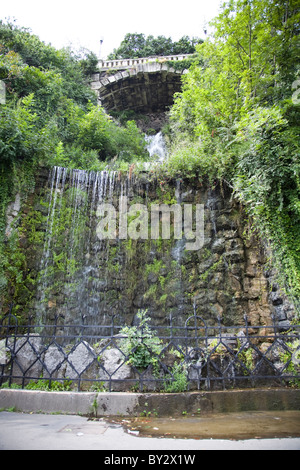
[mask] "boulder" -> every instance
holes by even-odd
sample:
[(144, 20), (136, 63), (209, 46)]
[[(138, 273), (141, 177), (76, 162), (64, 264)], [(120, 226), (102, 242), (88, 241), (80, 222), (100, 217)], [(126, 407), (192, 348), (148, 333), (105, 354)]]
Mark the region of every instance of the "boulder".
[[(117, 348), (111, 348), (104, 351), (100, 358), (101, 362), (101, 366), (99, 376), (99, 381), (104, 381), (108, 386), (110, 378), (114, 381), (112, 384), (112, 390), (117, 391), (122, 391), (127, 390), (131, 386), (125, 381), (133, 378), (132, 370), (130, 365), (126, 364), (124, 354)], [(121, 382), (114, 382), (119, 381)]]
[(43, 377), (46, 378), (50, 377), (53, 378), (63, 378), (65, 374), (67, 363), (66, 365), (65, 356), (62, 350), (56, 345), (50, 345), (47, 350), (45, 354), (44, 359), (45, 368), (43, 373)]
[[(11, 345), (10, 349), (12, 357), (14, 356), (12, 375), (14, 383), (22, 383), (22, 379), (26, 377), (34, 379), (38, 378), (42, 375), (43, 367), (43, 359), (42, 355), (43, 347), (41, 335), (36, 334), (29, 334), (28, 336), (20, 338), (16, 341), (15, 346)], [(27, 380), (23, 383), (27, 384), (30, 380)]]
[(82, 378), (94, 378), (89, 376), (91, 375), (94, 376), (94, 371), (91, 370), (91, 366), (95, 361), (96, 355), (94, 349), (85, 341), (83, 341), (78, 344), (68, 356), (68, 362), (65, 374), (65, 377), (71, 380)]

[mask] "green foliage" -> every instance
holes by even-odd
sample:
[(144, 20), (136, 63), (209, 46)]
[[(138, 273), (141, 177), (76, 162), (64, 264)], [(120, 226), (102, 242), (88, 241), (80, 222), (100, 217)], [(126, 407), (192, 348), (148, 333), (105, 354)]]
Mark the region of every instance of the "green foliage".
[(88, 51), (85, 57), (82, 58), (80, 62), (84, 75), (89, 76), (92, 74), (97, 72), (98, 63), (98, 59), (95, 53), (91, 52)]
[(71, 391), (72, 380), (57, 381), (53, 381), (42, 379), (41, 379), (37, 381), (30, 381), (28, 385), (25, 388), (28, 390), (34, 390), (53, 391)]
[(24, 161), (29, 160), (33, 161), (38, 158), (43, 161), (48, 152), (47, 147), (49, 134), (45, 128), (37, 130), (38, 115), (33, 111), (34, 96), (32, 94), (20, 100), (15, 106), (4, 105), (0, 106), (0, 160), (8, 166), (17, 161)]
[(153, 35), (146, 36), (143, 34), (133, 33), (135, 34), (127, 33), (125, 36), (119, 47), (112, 52), (108, 57), (108, 59), (137, 58), (156, 56), (163, 56), (183, 54), (191, 54), (195, 52), (195, 46), (203, 41), (197, 38), (190, 38), (187, 36), (183, 36), (178, 42), (173, 42), (171, 38), (167, 38), (164, 36), (158, 36), (156, 39)]
[(150, 264), (146, 265), (145, 270), (145, 275), (149, 275), (147, 274), (152, 273), (158, 274), (162, 268), (163, 268), (167, 267), (164, 265), (162, 260), (159, 260), (155, 258), (152, 264)]
[(162, 344), (160, 339), (154, 334), (149, 325), (150, 319), (147, 315), (147, 310), (137, 312), (137, 317), (139, 321), (139, 325), (137, 326), (124, 327), (119, 333), (126, 336), (124, 339), (122, 339), (120, 348), (126, 357), (128, 357), (128, 363), (137, 368), (138, 369), (146, 369), (150, 364), (155, 368), (158, 362), (158, 357), (162, 350)]
[(237, 139), (241, 142), (240, 158), (237, 165), (237, 173), (233, 180), (236, 193), (240, 200), (244, 202), (256, 226), (265, 237), (271, 241), (275, 256), (272, 262), (278, 267), (281, 274), (282, 285), (286, 287), (295, 300), (300, 297), (300, 205), (299, 201), (300, 189), (300, 168), (299, 153), (300, 149), (297, 130), (289, 125), (288, 121), (282, 117), (281, 110), (274, 108), (270, 109), (258, 108), (240, 123), (244, 133)]
[(10, 236), (8, 239), (5, 232), (6, 228), (6, 213), (7, 205), (10, 201), (14, 200), (15, 192), (18, 192), (21, 198), (25, 198), (29, 191), (34, 190), (34, 178), (35, 166), (31, 163), (27, 161), (8, 162), (4, 161), (0, 162), (0, 298), (5, 292), (12, 298), (17, 293), (24, 298), (27, 294), (27, 288), (23, 286), (24, 278), (24, 268), (26, 265), (26, 261), (20, 247), (19, 233), (16, 226), (19, 222), (18, 217), (9, 228)]
[[(287, 343), (286, 345), (290, 350), (282, 350), (279, 354), (280, 361), (288, 366), (284, 369), (289, 373), (291, 373), (291, 377), (294, 375), (298, 375), (300, 367), (299, 368), (300, 352), (300, 342), (297, 338), (295, 341)], [(300, 380), (291, 378), (291, 380), (289, 380), (290, 385), (300, 387)]]
[[(55, 381), (51, 380), (46, 380), (42, 378), (36, 381), (32, 380), (26, 385), (25, 389), (30, 390), (56, 391), (71, 391), (72, 381), (70, 380)], [(4, 382), (0, 388), (2, 389), (6, 388), (15, 389), (22, 389), (21, 385), (16, 384), (12, 383), (10, 386), (8, 382)]]
[(245, 376), (249, 376), (251, 373), (255, 365), (254, 360), (253, 353), (253, 349), (251, 348), (243, 348), (241, 343), (239, 339), (237, 341), (237, 356), (238, 358), (245, 367), (241, 366), (242, 374)]
[(197, 58), (187, 74), (183, 78), (183, 91), (176, 95), (174, 105), (170, 112), (172, 144), (169, 159), (164, 168), (169, 176), (208, 177), (211, 182), (216, 178), (227, 182), (251, 216), (253, 227), (271, 244), (273, 255), (272, 264), (277, 267), (281, 285), (298, 305), (300, 297), (300, 239), (299, 198), (300, 194), (299, 175), (299, 105), (292, 101), (292, 85), (299, 73), (298, 39), (300, 14), (296, 0), (246, 0), (230, 0), (223, 5), (221, 13), (213, 22), (214, 34), (201, 45), (196, 46)]
[[(128, 121), (122, 126), (105, 113), (97, 103), (96, 95), (90, 87), (86, 76), (95, 71), (97, 60), (94, 54), (87, 51), (77, 55), (68, 49), (57, 50), (41, 41), (27, 29), (19, 27), (14, 24), (0, 21), (0, 80), (6, 84), (6, 104), (0, 104), (0, 297), (6, 291), (9, 279), (16, 292), (21, 285), (22, 264), (25, 267), (25, 261), (17, 258), (20, 254), (18, 243), (18, 234), (5, 246), (6, 238), (5, 233), (7, 204), (14, 198), (17, 191), (22, 195), (22, 200), (26, 200), (30, 187), (23, 183), (28, 179), (27, 175), (33, 175), (40, 165), (50, 166), (54, 165), (87, 170), (99, 171), (104, 169), (113, 158), (116, 166), (138, 160), (143, 161), (147, 156), (145, 138), (133, 121)], [(56, 268), (67, 266), (67, 260), (57, 259)]]
[(188, 377), (187, 368), (185, 364), (181, 362), (182, 363), (176, 363), (171, 370), (170, 376), (164, 383), (163, 391), (167, 393), (178, 393), (185, 392), (188, 387)]
[(22, 389), (22, 386), (18, 384), (13, 383), (12, 382), (10, 386), (8, 381), (6, 382), (5, 382), (1, 385), (0, 389), (10, 388), (11, 389)]
[(168, 65), (177, 71), (183, 71), (188, 69), (192, 66), (195, 61), (196, 57), (197, 58), (196, 54), (194, 54), (189, 57), (185, 59), (181, 60), (169, 60), (166, 62), (167, 64)]
[(41, 41), (27, 30), (10, 23), (6, 24), (0, 21), (0, 78), (6, 85), (7, 104), (0, 107), (0, 158), (9, 162), (17, 160), (36, 160), (40, 163), (64, 165), (90, 170), (99, 170), (103, 168), (100, 161), (107, 161), (116, 157), (127, 162), (146, 158), (146, 144), (143, 136), (133, 121), (128, 121), (124, 127), (107, 115), (97, 103), (96, 95), (91, 89), (86, 78), (96, 68), (97, 57), (88, 51), (78, 56), (68, 49), (57, 50)]

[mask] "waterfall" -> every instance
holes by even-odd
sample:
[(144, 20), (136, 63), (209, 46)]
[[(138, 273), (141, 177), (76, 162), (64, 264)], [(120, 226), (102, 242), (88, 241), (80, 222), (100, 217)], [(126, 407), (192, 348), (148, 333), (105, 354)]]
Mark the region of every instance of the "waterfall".
[[(182, 261), (184, 253), (185, 247), (185, 238), (183, 237), (176, 241), (173, 248), (171, 252), (172, 257), (177, 263), (175, 270), (175, 277), (177, 278), (178, 286), (177, 305), (179, 317), (183, 317), (184, 309), (184, 299), (183, 287), (182, 270)], [(177, 179), (176, 182), (175, 196), (177, 204), (181, 204), (182, 200), (181, 180)]]
[[(110, 324), (113, 316), (117, 324), (131, 323), (139, 309), (148, 309), (153, 319), (160, 319), (168, 306), (181, 323), (180, 317), (185, 313), (185, 288), (182, 273), (182, 264), (184, 259), (185, 239), (175, 240), (151, 239), (151, 201), (157, 201), (158, 197), (165, 197), (157, 186), (157, 182), (129, 173), (123, 174), (113, 171), (91, 172), (55, 167), (50, 173), (47, 187), (39, 200), (39, 206), (49, 205), (42, 230), (44, 241), (39, 254), (41, 258), (37, 282), (37, 293), (34, 308), (37, 322), (41, 325), (51, 323), (54, 318), (59, 315), (65, 325), (72, 325), (72, 334), (82, 334), (82, 325), (90, 325), (89, 335), (105, 334), (99, 327)], [(142, 212), (143, 208), (148, 215), (148, 238), (136, 238), (129, 236), (129, 231)], [(115, 235), (111, 237), (99, 237), (99, 226), (110, 224), (111, 216), (107, 208), (112, 209), (115, 219)], [(181, 184), (178, 179), (174, 195), (179, 204), (181, 201)], [(137, 215), (130, 210), (136, 206)], [(123, 208), (127, 214), (123, 218)], [(170, 195), (175, 189), (170, 188)], [(136, 225), (138, 231), (139, 221)]]
[(61, 204), (61, 197), (63, 193), (65, 183), (67, 174), (67, 169), (59, 167), (54, 167), (50, 173), (49, 179), (50, 181), (50, 195), (48, 201), (48, 212), (46, 226), (46, 235), (44, 245), (43, 253), (40, 264), (40, 276), (37, 291), (37, 310), (39, 319), (45, 317), (45, 304), (47, 301), (47, 294), (49, 287), (51, 277), (49, 273), (51, 262), (51, 254), (53, 237), (52, 236), (54, 225), (54, 219), (57, 208), (57, 199), (59, 199), (58, 207), (60, 208)]
[(99, 269), (104, 263), (104, 256), (108, 256), (106, 241), (99, 240), (96, 235), (97, 218), (95, 217), (98, 205), (105, 201), (111, 201), (114, 193), (116, 178), (116, 172), (89, 172), (82, 170), (70, 170), (59, 167), (54, 167), (49, 176), (47, 201), (49, 205), (46, 227), (44, 247), (40, 263), (40, 269), (37, 290), (37, 301), (35, 307), (38, 321), (43, 324), (57, 314), (62, 315), (67, 323), (81, 323), (83, 317), (87, 318), (88, 323), (97, 323), (100, 312), (100, 305), (105, 295), (105, 273)]
[[(37, 179), (36, 189), (24, 207), (20, 229), (20, 243), (16, 257), (18, 264), (24, 258), (24, 282), (21, 289), (17, 283), (15, 288), (16, 312), (25, 318), (33, 316), (36, 324), (51, 325), (58, 315), (61, 319), (53, 330), (58, 337), (70, 332), (59, 325), (71, 325), (76, 335), (105, 335), (102, 325), (118, 325), (133, 324), (139, 310), (147, 309), (154, 326), (163, 327), (172, 315), (172, 325), (180, 328), (195, 311), (212, 325), (219, 316), (231, 325), (248, 312), (257, 322), (257, 311), (268, 314), (268, 304), (261, 305), (267, 282), (264, 275), (258, 240), (249, 249), (241, 235), (243, 226), (239, 227), (234, 211), (236, 206), (231, 200), (232, 195), (219, 185), (209, 188), (209, 182), (164, 179), (141, 171), (138, 176), (132, 171), (125, 173), (110, 171), (96, 172), (55, 167), (47, 174), (43, 168)], [(198, 243), (189, 242), (191, 232), (195, 237)], [(196, 205), (202, 208), (203, 223)], [(245, 277), (245, 265), (250, 276)], [(113, 335), (119, 331), (114, 327)]]
[(160, 132), (153, 136), (146, 136), (145, 138), (148, 145), (147, 144), (147, 149), (151, 158), (156, 158), (158, 161), (162, 162), (165, 158), (167, 154), (166, 144), (163, 136), (162, 132)]

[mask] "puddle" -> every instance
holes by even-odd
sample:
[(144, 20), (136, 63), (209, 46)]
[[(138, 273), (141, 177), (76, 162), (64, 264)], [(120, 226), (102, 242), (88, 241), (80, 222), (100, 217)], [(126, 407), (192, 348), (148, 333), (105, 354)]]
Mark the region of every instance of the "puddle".
[(300, 437), (300, 411), (280, 411), (276, 412), (252, 412), (234, 413), (199, 416), (190, 415), (183, 417), (170, 417), (166, 418), (152, 417), (124, 418), (117, 418), (109, 421), (113, 424), (122, 425), (125, 430), (129, 433), (141, 437), (149, 437), (199, 439), (222, 439), (241, 440), (250, 439)]

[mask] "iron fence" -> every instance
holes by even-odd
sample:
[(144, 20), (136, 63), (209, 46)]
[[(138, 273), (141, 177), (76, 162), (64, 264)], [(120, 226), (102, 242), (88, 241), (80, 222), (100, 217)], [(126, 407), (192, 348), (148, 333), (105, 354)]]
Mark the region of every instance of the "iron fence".
[(113, 317), (108, 325), (86, 325), (83, 317), (80, 324), (64, 324), (64, 319), (58, 316), (46, 325), (35, 324), (31, 317), (26, 325), (20, 323), (11, 311), (0, 323), (0, 386), (5, 387), (38, 388), (61, 390), (155, 391), (180, 392), (191, 390), (210, 390), (266, 386), (300, 386), (300, 325), (294, 325), (287, 331), (280, 331), (274, 322), (272, 325), (256, 326), (250, 325), (246, 316), (243, 325), (227, 327), (218, 320), (216, 325), (209, 325), (195, 313), (180, 326), (171, 317), (165, 326), (154, 326), (142, 321), (140, 325), (125, 328), (115, 324), (117, 318)]

